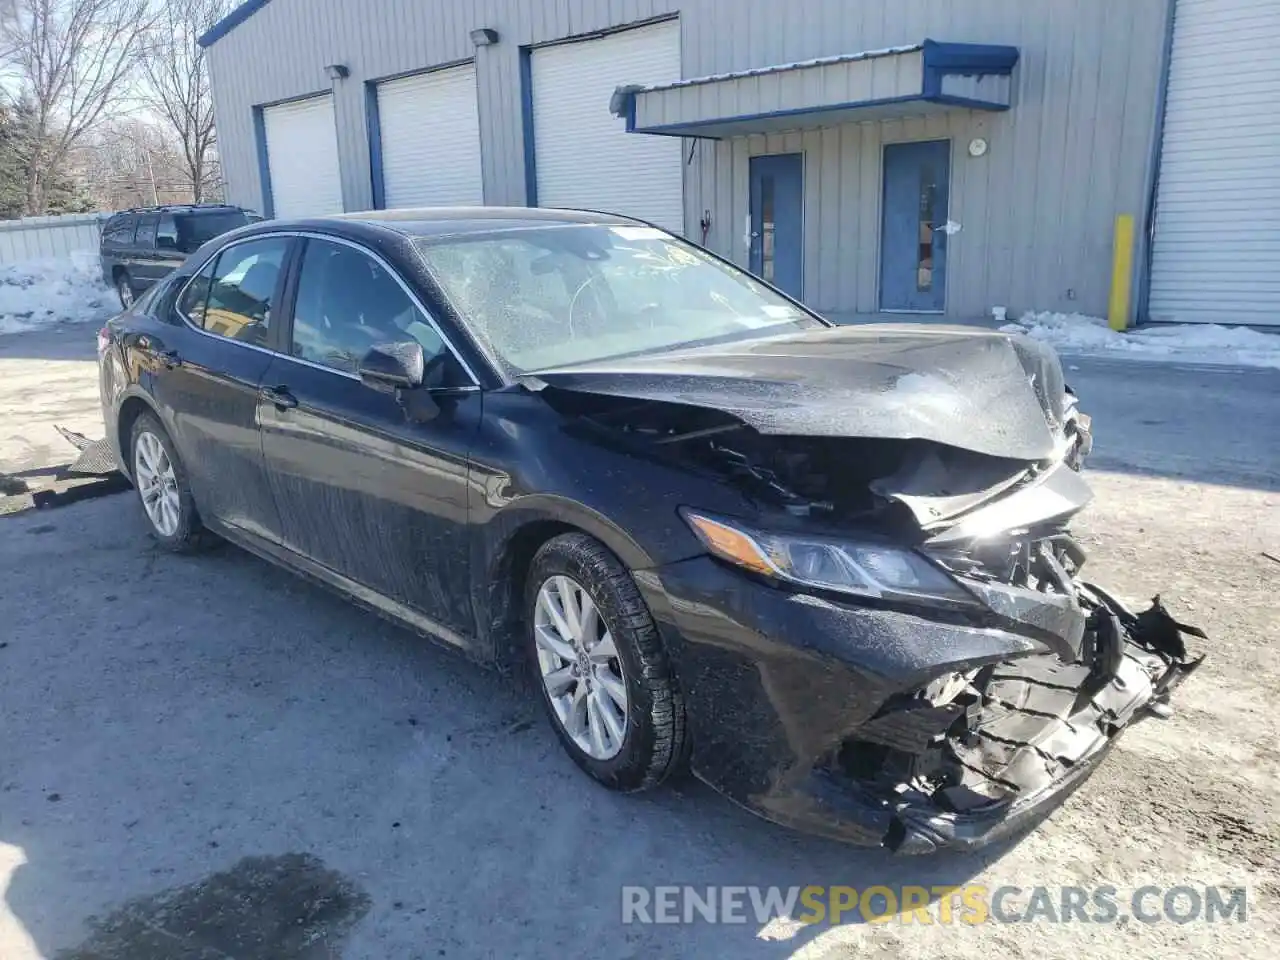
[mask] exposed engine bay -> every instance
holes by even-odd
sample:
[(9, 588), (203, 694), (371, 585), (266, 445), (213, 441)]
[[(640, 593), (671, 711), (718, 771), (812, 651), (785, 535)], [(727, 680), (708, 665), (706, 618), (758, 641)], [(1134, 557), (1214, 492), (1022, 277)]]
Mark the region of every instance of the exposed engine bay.
[[(923, 532), (993, 499), (1061, 461), (1078, 470), (1092, 445), (1088, 417), (1076, 412), (1073, 397), (1063, 425), (1059, 445), (1042, 463), (995, 457), (927, 440), (763, 434), (729, 414), (674, 402), (629, 399), (549, 389), (547, 401), (614, 439), (627, 442), (635, 451), (721, 476), (763, 509), (777, 508), (794, 517), (812, 517), (829, 522), (870, 522), (907, 534), (912, 526)], [(903, 507), (912, 522), (901, 524)]]

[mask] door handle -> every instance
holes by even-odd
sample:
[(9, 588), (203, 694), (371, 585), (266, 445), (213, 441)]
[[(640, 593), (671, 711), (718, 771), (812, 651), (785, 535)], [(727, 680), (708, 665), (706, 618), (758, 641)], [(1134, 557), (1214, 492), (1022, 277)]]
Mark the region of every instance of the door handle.
[(143, 333), (135, 341), (137, 348), (144, 352), (148, 364), (158, 364), (167, 369), (173, 369), (182, 365), (182, 359), (176, 350), (165, 348), (160, 341)]
[(260, 396), (263, 400), (271, 403), (278, 409), (282, 410), (295, 408), (299, 405), (299, 401), (289, 390), (285, 385), (271, 387), (261, 387)]

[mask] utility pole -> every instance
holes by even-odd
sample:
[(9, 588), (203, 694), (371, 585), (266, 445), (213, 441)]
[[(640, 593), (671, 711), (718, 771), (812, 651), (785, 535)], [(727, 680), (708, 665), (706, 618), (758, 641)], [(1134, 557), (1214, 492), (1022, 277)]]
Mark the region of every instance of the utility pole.
[(150, 153), (149, 149), (144, 147), (143, 152), (153, 196), (153, 206), (159, 206), (158, 192)]

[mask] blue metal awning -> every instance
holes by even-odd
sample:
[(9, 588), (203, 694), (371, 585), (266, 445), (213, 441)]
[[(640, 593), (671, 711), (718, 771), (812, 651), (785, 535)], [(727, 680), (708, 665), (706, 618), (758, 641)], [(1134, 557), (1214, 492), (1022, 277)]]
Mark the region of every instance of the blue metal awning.
[(691, 79), (659, 85), (619, 87), (610, 108), (627, 122), (629, 132), (717, 139), (754, 134), (828, 126), (843, 122), (916, 116), (956, 108), (1000, 111), (1011, 106), (1012, 72), (1020, 56), (1017, 47), (926, 40), (920, 44), (836, 56)]

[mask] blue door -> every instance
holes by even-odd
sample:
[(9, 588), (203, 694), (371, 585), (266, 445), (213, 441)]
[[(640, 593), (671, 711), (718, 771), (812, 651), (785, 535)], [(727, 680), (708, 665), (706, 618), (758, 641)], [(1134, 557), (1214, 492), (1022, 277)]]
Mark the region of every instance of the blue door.
[(803, 248), (803, 154), (780, 154), (751, 157), (750, 165), (750, 271), (799, 300), (802, 294)]
[(950, 141), (928, 141), (887, 145), (884, 150), (883, 225), (881, 243), (881, 309), (888, 311), (943, 312), (945, 305), (946, 258), (950, 153)]

